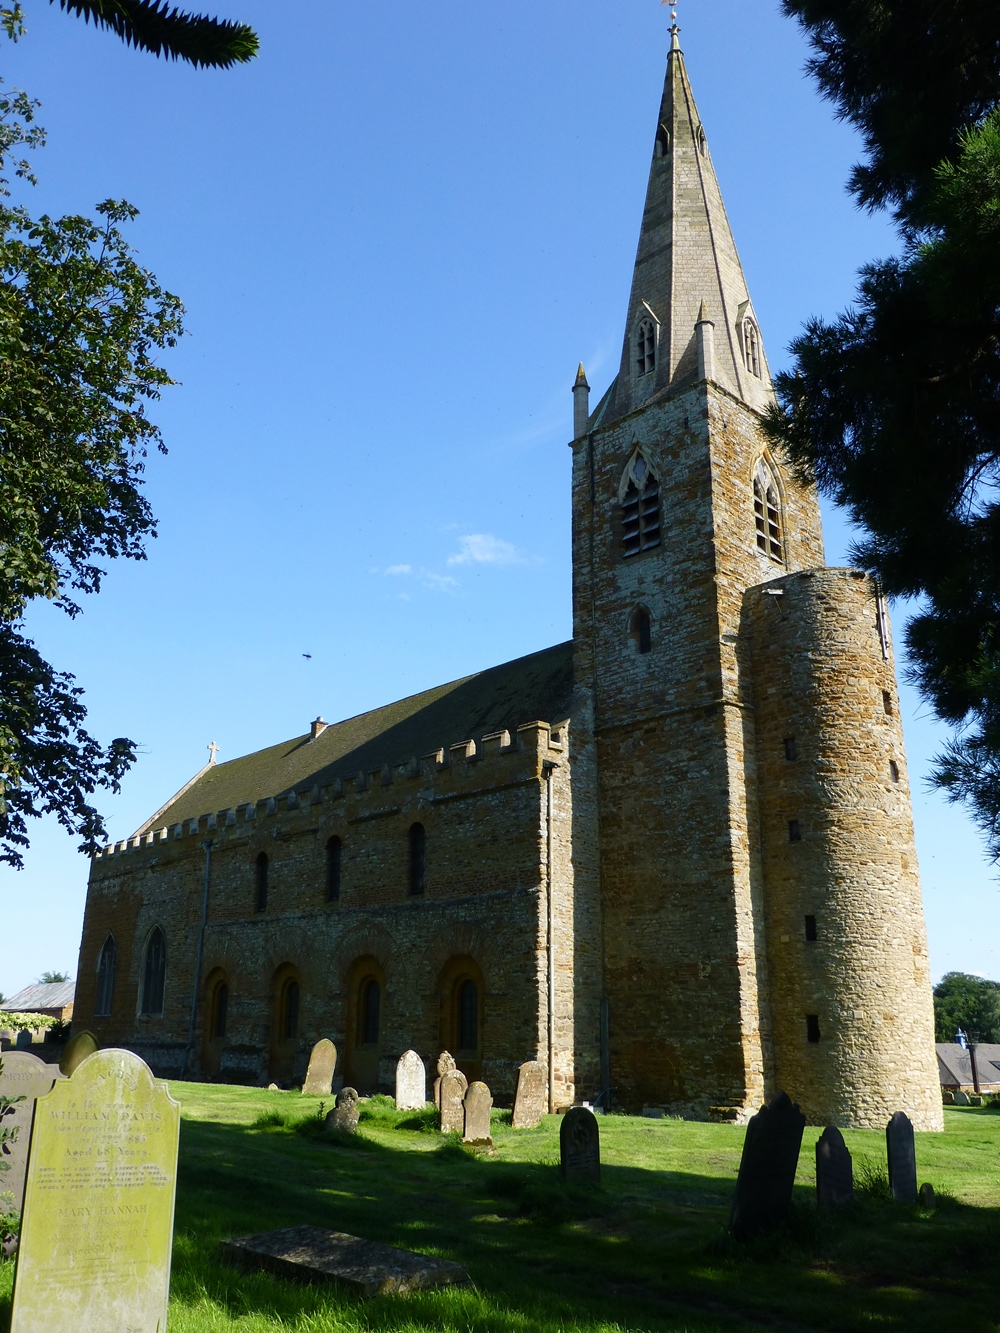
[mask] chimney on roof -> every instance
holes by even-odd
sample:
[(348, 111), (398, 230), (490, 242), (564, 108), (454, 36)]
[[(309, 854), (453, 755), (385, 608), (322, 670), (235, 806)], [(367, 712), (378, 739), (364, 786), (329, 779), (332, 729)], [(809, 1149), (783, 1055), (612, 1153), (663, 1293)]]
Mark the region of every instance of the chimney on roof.
[(328, 725), (320, 715), (311, 723), (310, 732), (310, 740), (316, 740), (322, 732), (326, 729)]

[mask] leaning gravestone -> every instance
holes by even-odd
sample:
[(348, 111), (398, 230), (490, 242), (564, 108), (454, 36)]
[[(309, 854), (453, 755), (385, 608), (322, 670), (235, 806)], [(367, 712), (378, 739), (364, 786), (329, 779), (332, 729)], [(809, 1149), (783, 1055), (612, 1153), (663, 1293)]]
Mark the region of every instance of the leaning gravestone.
[(818, 1206), (827, 1208), (849, 1205), (853, 1200), (853, 1165), (851, 1155), (838, 1128), (829, 1125), (816, 1143), (816, 1182)]
[(440, 1128), (442, 1133), (456, 1132), (463, 1133), (465, 1121), (464, 1099), (468, 1088), (467, 1079), (461, 1071), (454, 1069), (445, 1072), (440, 1081), (439, 1097), (440, 1111)]
[(165, 1330), (173, 1229), (180, 1107), (140, 1058), (128, 1051), (110, 1049), (96, 1053), (36, 1103), (9, 1333), (36, 1333), (47, 1329), (89, 1333)]
[(305, 1079), (302, 1088), (303, 1095), (331, 1096), (332, 1082), (337, 1060), (337, 1049), (333, 1042), (324, 1037), (313, 1046)]
[(567, 1183), (578, 1182), (600, 1185), (600, 1139), (598, 1122), (591, 1109), (581, 1106), (573, 1106), (564, 1114), (560, 1128), (560, 1168), (562, 1177)]
[(396, 1109), (400, 1111), (422, 1110), (426, 1103), (426, 1071), (421, 1057), (414, 1050), (407, 1050), (398, 1060), (396, 1074)]
[(358, 1093), (353, 1087), (345, 1087), (337, 1095), (334, 1109), (330, 1111), (326, 1117), (325, 1123), (328, 1131), (340, 1131), (350, 1133), (356, 1132), (359, 1120)]
[(433, 1087), (435, 1104), (440, 1111), (440, 1093), (441, 1081), (446, 1073), (456, 1071), (456, 1062), (449, 1052), (441, 1051), (436, 1064), (437, 1074)]
[(11, 1211), (19, 1213), (22, 1207), (31, 1124), (36, 1099), (48, 1093), (55, 1082), (55, 1069), (31, 1053), (11, 1050), (0, 1057), (0, 1099), (6, 1098), (13, 1102), (0, 1120), (0, 1129), (15, 1131), (15, 1138), (5, 1140), (3, 1154), (0, 1158), (0, 1202), (6, 1193), (13, 1196), (12, 1210), (0, 1204), (0, 1212)]
[(918, 1196), (913, 1125), (904, 1112), (896, 1112), (887, 1124), (886, 1133), (889, 1184), (894, 1198), (897, 1202), (916, 1203)]
[(729, 1226), (731, 1233), (739, 1239), (746, 1239), (779, 1225), (784, 1219), (789, 1209), (805, 1120), (798, 1106), (784, 1092), (780, 1092), (748, 1122)]
[(491, 1145), (490, 1124), (490, 1112), (492, 1105), (492, 1097), (488, 1086), (482, 1082), (473, 1082), (468, 1088), (464, 1098), (464, 1116), (463, 1141), (472, 1144)]
[(512, 1118), (513, 1129), (536, 1128), (540, 1125), (542, 1115), (546, 1108), (546, 1068), (540, 1061), (529, 1061), (519, 1066), (518, 1079)]
[(59, 1065), (60, 1073), (69, 1078), (82, 1061), (99, 1050), (99, 1044), (93, 1034), (86, 1029), (71, 1037), (64, 1049), (60, 1058)]

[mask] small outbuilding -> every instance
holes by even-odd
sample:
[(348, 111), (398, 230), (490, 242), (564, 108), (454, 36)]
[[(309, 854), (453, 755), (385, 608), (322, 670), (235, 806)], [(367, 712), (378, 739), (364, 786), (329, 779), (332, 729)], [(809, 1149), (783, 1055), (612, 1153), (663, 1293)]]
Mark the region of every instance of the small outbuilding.
[(1000, 1044), (977, 1043), (970, 1048), (957, 1043), (937, 1043), (936, 1048), (940, 1082), (943, 1091), (962, 1091), (975, 1094), (1000, 1092)]
[(61, 1022), (69, 1022), (72, 1018), (74, 1005), (75, 983), (71, 981), (66, 982), (40, 983), (26, 987), (6, 1001), (0, 1008), (0, 1015), (4, 1010), (22, 1013), (35, 1013), (52, 1017)]

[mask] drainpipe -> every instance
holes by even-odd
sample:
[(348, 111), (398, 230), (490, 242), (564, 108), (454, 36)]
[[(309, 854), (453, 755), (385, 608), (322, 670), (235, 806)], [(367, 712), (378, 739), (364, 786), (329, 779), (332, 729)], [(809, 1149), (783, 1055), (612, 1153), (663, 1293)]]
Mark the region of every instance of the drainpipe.
[(969, 1041), (969, 1051), (973, 1084), (974, 1094), (978, 1096), (981, 1094), (976, 1057), (975, 1042)]
[(546, 880), (547, 944), (547, 1041), (548, 1063), (548, 1109), (550, 1114), (555, 1112), (554, 1069), (554, 1020), (555, 998), (555, 953), (553, 943), (553, 883), (552, 862), (553, 824), (552, 813), (553, 771), (555, 766), (551, 763), (545, 763), (546, 797)]
[(205, 853), (203, 904), (202, 920), (199, 935), (196, 959), (188, 1041), (184, 1056), (180, 1077), (183, 1081), (186, 1075), (195, 1037), (196, 1016), (200, 984), (204, 943), (208, 914), (211, 862), (212, 840), (209, 839), (199, 844)]

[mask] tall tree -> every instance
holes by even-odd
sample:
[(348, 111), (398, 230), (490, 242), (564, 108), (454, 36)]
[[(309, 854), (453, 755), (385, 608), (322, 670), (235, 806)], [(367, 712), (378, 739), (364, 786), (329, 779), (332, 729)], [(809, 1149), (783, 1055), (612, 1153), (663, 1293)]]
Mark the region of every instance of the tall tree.
[(184, 13), (162, 0), (58, 0), (61, 7), (112, 31), (128, 44), (157, 55), (183, 59), (197, 66), (226, 67), (252, 59), (258, 52), (258, 38), (249, 26), (231, 21)]
[[(69, 674), (53, 669), (23, 632), (25, 611), (35, 599), (46, 598), (73, 617), (80, 611), (79, 597), (100, 590), (104, 561), (121, 556), (139, 560), (156, 526), (140, 485), (148, 448), (163, 448), (159, 430), (146, 414), (146, 405), (173, 381), (155, 359), (157, 350), (173, 346), (182, 331), (182, 305), (136, 263), (120, 228), (137, 214), (128, 204), (109, 200), (98, 207), (98, 220), (78, 216), (33, 218), (23, 206), (10, 203), (8, 179), (0, 175), (0, 861), (21, 867), (29, 819), (50, 813), (80, 839), (81, 850), (93, 850), (106, 833), (91, 798), (99, 788), (115, 790), (135, 755), (134, 743), (121, 737), (104, 747), (86, 732), (81, 691)], [(39, 145), (43, 136), (33, 123), (34, 105), (22, 94), (0, 92), (0, 167), (32, 181), (30, 166), (17, 152)]]
[(953, 1042), (960, 1028), (972, 1042), (1000, 1043), (1000, 983), (961, 972), (950, 972), (934, 987), (935, 1037), (938, 1042)]
[(866, 157), (854, 170), (849, 185), (862, 207), (891, 209), (900, 237), (900, 254), (863, 268), (854, 307), (830, 322), (813, 318), (792, 346), (793, 368), (776, 379), (778, 405), (765, 424), (772, 441), (848, 511), (862, 533), (851, 557), (874, 574), (889, 595), (920, 599), (905, 632), (911, 675), (940, 717), (955, 726), (953, 737), (938, 761), (934, 777), (953, 799), (965, 800), (985, 833), (992, 856), (1000, 857), (1000, 262), (1000, 7), (982, 0), (783, 0), (783, 9), (805, 28), (815, 54), (808, 65), (840, 117), (859, 128)]

